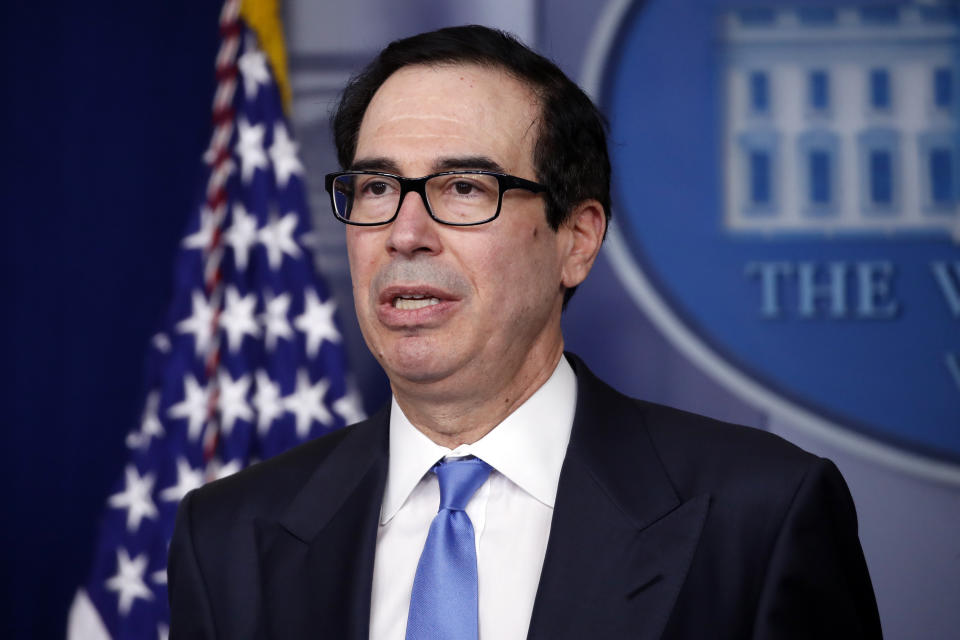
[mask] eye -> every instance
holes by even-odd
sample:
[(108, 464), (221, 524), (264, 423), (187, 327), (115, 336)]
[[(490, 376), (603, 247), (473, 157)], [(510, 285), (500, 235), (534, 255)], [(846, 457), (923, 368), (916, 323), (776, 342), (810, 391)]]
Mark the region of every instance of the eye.
[(357, 180), (356, 185), (357, 194), (361, 198), (378, 198), (388, 196), (396, 191), (398, 187), (393, 181), (379, 176), (365, 176)]
[(376, 182), (372, 181), (364, 185), (364, 191), (371, 195), (382, 195), (386, 193), (387, 189), (386, 183), (382, 182)]
[(458, 198), (469, 198), (486, 197), (491, 190), (491, 186), (486, 183), (485, 176), (454, 176), (447, 182), (444, 188), (449, 194)]
[(475, 192), (477, 188), (475, 184), (469, 182), (463, 181), (458, 181), (453, 184), (453, 188), (458, 195), (469, 195)]

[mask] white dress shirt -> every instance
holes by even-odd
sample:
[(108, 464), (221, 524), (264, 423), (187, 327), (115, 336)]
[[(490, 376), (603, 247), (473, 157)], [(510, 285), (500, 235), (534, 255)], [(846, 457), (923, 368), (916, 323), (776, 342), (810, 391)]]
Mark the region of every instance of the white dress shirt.
[(494, 471), (469, 502), (466, 511), (474, 526), (478, 560), (479, 638), (489, 640), (524, 639), (527, 634), (549, 534), (560, 471), (570, 437), (576, 403), (576, 376), (563, 356), (549, 380), (509, 416), (479, 441), (451, 450), (436, 444), (412, 425), (396, 403), (392, 403), (389, 430), (389, 465), (378, 531), (372, 590), (370, 633), (371, 640), (404, 640), (413, 580), (430, 525), (439, 508), (439, 484), (430, 467), (444, 457), (474, 455), (491, 465)]

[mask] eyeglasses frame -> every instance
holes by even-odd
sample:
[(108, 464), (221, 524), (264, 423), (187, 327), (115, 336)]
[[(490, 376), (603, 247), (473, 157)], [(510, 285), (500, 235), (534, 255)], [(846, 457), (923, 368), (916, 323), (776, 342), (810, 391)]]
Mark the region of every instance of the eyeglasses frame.
[[(460, 227), (475, 226), (488, 223), (496, 219), (501, 212), (503, 196), (506, 191), (513, 189), (521, 189), (535, 193), (547, 192), (547, 187), (539, 183), (503, 173), (483, 170), (464, 170), (462, 171), (446, 171), (432, 174), (417, 178), (408, 178), (385, 172), (373, 171), (346, 171), (330, 173), (325, 176), (325, 188), (331, 199), (331, 208), (336, 218), (346, 224), (365, 227), (386, 225), (393, 222), (397, 217), (407, 194), (413, 192), (419, 194), (426, 210), (432, 219), (441, 224)], [(497, 178), (499, 191), (496, 213), (491, 217), (482, 221), (461, 223), (450, 222), (439, 219), (433, 212), (428, 200), (425, 187), (428, 180), (445, 175), (487, 175)], [(400, 194), (396, 211), (389, 219), (379, 222), (357, 222), (342, 217), (337, 211), (333, 185), (335, 180), (346, 175), (357, 175), (380, 176), (396, 180), (400, 185)]]

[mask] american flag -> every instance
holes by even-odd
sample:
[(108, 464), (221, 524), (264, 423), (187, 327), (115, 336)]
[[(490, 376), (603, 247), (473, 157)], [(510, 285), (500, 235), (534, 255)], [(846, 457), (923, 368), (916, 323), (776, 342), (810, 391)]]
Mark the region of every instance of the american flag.
[(153, 338), (147, 363), (147, 392), (140, 424), (125, 439), (130, 453), (121, 477), (107, 499), (92, 571), (73, 602), (66, 635), (73, 639), (167, 638), (166, 556), (178, 502), (189, 490), (363, 417), (358, 395), (347, 380), (343, 342), (334, 318), (335, 302), (315, 271), (308, 246), (311, 235), (303, 171), (268, 58), (259, 47), (256, 34), (240, 18), (237, 0), (227, 0), (221, 18), (221, 45), (216, 64), (218, 84), (213, 110), (214, 134), (203, 164), (207, 188), (193, 214), (176, 261), (174, 295), (161, 332)]

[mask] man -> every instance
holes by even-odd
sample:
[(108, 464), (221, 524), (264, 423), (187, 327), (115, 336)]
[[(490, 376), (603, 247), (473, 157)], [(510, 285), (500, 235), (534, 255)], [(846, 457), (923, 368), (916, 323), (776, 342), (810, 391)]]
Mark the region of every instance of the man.
[(333, 124), (342, 171), (326, 178), (334, 212), (345, 224), (357, 315), (367, 344), (389, 376), (394, 400), (376, 416), (194, 492), (182, 501), (170, 554), (172, 638), (386, 638), (737, 638), (880, 637), (878, 613), (857, 535), (853, 502), (835, 466), (770, 435), (624, 397), (603, 384), (573, 355), (564, 356), (560, 322), (563, 305), (594, 264), (609, 217), (609, 166), (601, 117), (587, 97), (555, 67), (505, 34), (480, 27), (461, 26), (394, 42), (347, 87)]

